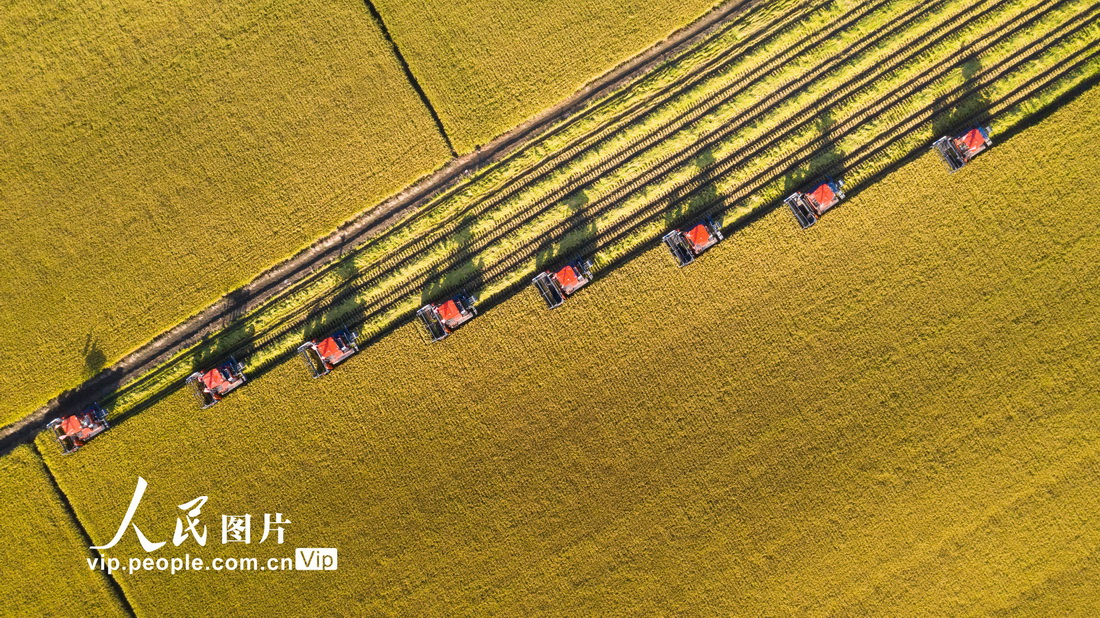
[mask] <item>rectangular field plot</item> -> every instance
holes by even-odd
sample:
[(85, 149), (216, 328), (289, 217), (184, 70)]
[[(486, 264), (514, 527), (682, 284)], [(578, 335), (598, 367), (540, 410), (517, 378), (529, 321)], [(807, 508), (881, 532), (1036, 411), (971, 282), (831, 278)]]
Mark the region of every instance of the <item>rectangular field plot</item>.
[(74, 521), (65, 509), (48, 476), (41, 458), (28, 446), (20, 446), (0, 459), (0, 537), (4, 541), (0, 556), (3, 561), (0, 580), (0, 615), (56, 615), (125, 616), (126, 612), (101, 572), (89, 569), (85, 559), (96, 557), (78, 531)]

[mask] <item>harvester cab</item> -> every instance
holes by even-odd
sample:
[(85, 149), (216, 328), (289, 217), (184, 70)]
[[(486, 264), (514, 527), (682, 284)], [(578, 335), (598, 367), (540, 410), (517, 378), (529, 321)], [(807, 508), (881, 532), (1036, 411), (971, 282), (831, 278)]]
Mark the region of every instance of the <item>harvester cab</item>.
[(47, 426), (53, 433), (63, 450), (64, 454), (72, 453), (80, 448), (93, 438), (108, 429), (109, 425), (106, 419), (107, 413), (99, 404), (93, 404), (76, 415), (65, 416), (50, 421)]
[(943, 160), (949, 172), (953, 173), (964, 166), (973, 158), (992, 144), (987, 127), (975, 127), (956, 137), (944, 136), (934, 142), (933, 147), (939, 154)]
[(340, 328), (328, 337), (319, 341), (307, 341), (298, 347), (298, 351), (312, 377), (317, 378), (326, 375), (339, 364), (359, 351), (356, 342), (358, 335), (346, 328)]
[(433, 303), (426, 305), (417, 311), (417, 317), (421, 320), (433, 342), (444, 339), (455, 329), (477, 315), (473, 298), (463, 292), (440, 304)]
[(592, 277), (591, 270), (593, 263), (587, 258), (570, 263), (556, 272), (549, 271), (538, 274), (532, 281), (533, 285), (546, 302), (549, 308), (552, 309), (562, 305), (567, 297), (571, 295), (577, 290), (590, 282)]
[(844, 184), (842, 180), (835, 180), (831, 178), (826, 178), (807, 192), (796, 192), (784, 200), (802, 229), (810, 227), (828, 210), (834, 206), (845, 197), (843, 190)]
[(695, 258), (724, 238), (719, 226), (709, 217), (698, 222), (685, 230), (673, 230), (664, 235), (662, 239), (681, 268), (693, 262)]
[(196, 372), (186, 379), (187, 384), (191, 386), (196, 397), (203, 409), (209, 408), (217, 403), (230, 392), (246, 382), (241, 364), (231, 357), (228, 361), (219, 366), (204, 372)]

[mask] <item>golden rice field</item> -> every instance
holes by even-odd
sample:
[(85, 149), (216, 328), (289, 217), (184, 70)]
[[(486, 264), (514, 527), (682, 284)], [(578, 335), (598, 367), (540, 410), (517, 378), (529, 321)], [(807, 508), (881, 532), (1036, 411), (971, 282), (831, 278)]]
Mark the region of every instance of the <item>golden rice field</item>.
[[(607, 71), (700, 16), (719, 2), (706, 0), (644, 2), (638, 0), (530, 1), (520, 0), (463, 0), (459, 2), (416, 3), (405, 0), (375, 0), (375, 5), (422, 88), (433, 105), (458, 152), (470, 151), (541, 111), (568, 97), (596, 76)], [(790, 4), (783, 0), (773, 5)]]
[(406, 78), (362, 0), (236, 0), (227, 3), (175, 2), (47, 3), (19, 0), (0, 6), (0, 143), (4, 144), (0, 167), (0, 345), (0, 425), (13, 421), (186, 317), (447, 160), (450, 155), (444, 140)]
[[(426, 206), (421, 216), (413, 216), (195, 346), (124, 386), (104, 401), (117, 417), (128, 415), (177, 388), (194, 369), (231, 354), (243, 359), (252, 376), (293, 355), (301, 340), (327, 331), (334, 322), (351, 321), (371, 341), (404, 321), (425, 302), (465, 286), (484, 304), (493, 304), (529, 282), (536, 269), (582, 251), (594, 257), (598, 271), (663, 234), (668, 227), (708, 213), (718, 216), (730, 230), (752, 219), (808, 179), (830, 171), (858, 190), (881, 172), (965, 118), (990, 117), (994, 133), (1003, 134), (1098, 72), (1095, 3), (1059, 0), (1027, 0), (1012, 3), (953, 0), (924, 5), (906, 0), (877, 0), (873, 3), (830, 3), (769, 16), (763, 23), (735, 20), (704, 45), (608, 99)], [(972, 52), (964, 62), (957, 54), (961, 43)], [(641, 106), (630, 113), (621, 94)], [(654, 92), (660, 82), (674, 89)]]
[[(705, 613), (743, 615), (1095, 615), (1100, 609), (1100, 378), (1100, 222), (1093, 213), (1099, 188), (1099, 90), (1095, 87), (1050, 117), (997, 145), (954, 176), (927, 154), (860, 192), (803, 233), (785, 210), (774, 210), (735, 233), (688, 269), (678, 270), (660, 247), (611, 272), (552, 313), (527, 289), (439, 344), (426, 345), (415, 324), (403, 326), (322, 380), (311, 381), (296, 361), (283, 364), (201, 413), (183, 390), (125, 420), (80, 452), (65, 459), (44, 436), (37, 445), (96, 543), (112, 536), (139, 473), (151, 483), (138, 523), (154, 536), (168, 537), (180, 503), (208, 494), (204, 516), (213, 529), (219, 513), (281, 511), (289, 516), (286, 547), (334, 547), (340, 550), (340, 570), (318, 573), (118, 574), (119, 584), (139, 614), (535, 614)], [(164, 548), (156, 555), (234, 555), (215, 543)], [(282, 556), (289, 551), (266, 543), (248, 550), (257, 557)], [(113, 552), (144, 556), (130, 534)]]
[(41, 458), (28, 446), (20, 446), (0, 459), (0, 537), (3, 541), (0, 587), (0, 615), (10, 616), (85, 615), (104, 616), (125, 615), (104, 576), (83, 566), (84, 558), (90, 555), (69, 514), (64, 510), (59, 496), (51, 484)]

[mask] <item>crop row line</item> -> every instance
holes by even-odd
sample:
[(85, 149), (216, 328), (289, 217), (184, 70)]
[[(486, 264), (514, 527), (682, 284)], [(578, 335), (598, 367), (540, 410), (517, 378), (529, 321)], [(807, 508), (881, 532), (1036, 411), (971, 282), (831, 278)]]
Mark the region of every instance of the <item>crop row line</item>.
[[(1091, 25), (1089, 18), (1097, 9), (1093, 7), (1077, 15), (1015, 53), (1003, 62), (978, 74), (976, 83), (959, 85), (951, 94), (953, 99), (960, 100), (979, 92), (1004, 75), (1037, 58), (1053, 40), (1072, 35)], [(605, 249), (636, 229), (643, 223), (690, 199), (691, 194), (709, 184), (696, 178), (692, 180), (698, 185), (686, 193), (682, 193), (683, 186), (668, 190), (645, 207), (625, 215), (605, 228), (599, 240), (588, 250), (597, 251)], [(796, 157), (790, 157), (764, 170), (703, 208), (703, 214), (716, 214), (728, 204), (742, 199), (780, 177), (807, 164), (828, 151), (830, 144), (822, 143), (815, 149)], [(930, 103), (904, 120), (877, 134), (851, 155), (852, 162), (837, 169), (837, 173), (845, 173), (862, 165), (882, 151), (897, 137), (889, 138), (893, 134), (905, 135), (937, 111), (937, 103)], [(851, 134), (870, 116), (884, 114), (884, 108), (876, 105), (877, 109), (864, 110), (844, 123), (831, 140)], [(487, 279), (492, 280), (505, 274), (508, 269), (504, 264), (514, 267), (525, 259), (524, 251), (518, 250), (491, 270)], [(710, 178), (715, 178), (733, 169), (741, 160), (730, 160), (720, 169), (716, 169)], [(770, 143), (759, 149), (756, 154), (775, 147), (777, 143)], [(553, 231), (559, 237), (573, 230), (564, 228)], [(1082, 54), (1096, 45), (1095, 40), (1075, 55)], [(1024, 96), (1020, 87), (1014, 93), (1014, 101)], [(896, 90), (893, 98), (900, 99), (902, 93)], [(1032, 53), (1024, 55), (1025, 50), (1033, 49)], [(914, 87), (924, 87), (923, 83)], [(816, 141), (826, 141), (820, 137)]]
[[(633, 157), (663, 140), (675, 131), (691, 124), (712, 111), (714, 107), (729, 99), (743, 82), (738, 82), (723, 89), (708, 99), (711, 105), (696, 107), (680, 115), (676, 124), (670, 123), (659, 129), (659, 133), (651, 134), (613, 156), (610, 165), (578, 178), (584, 182), (570, 184), (525, 209), (509, 213), (509, 218), (495, 226), (492, 235), (476, 241), (474, 246), (448, 258), (460, 263), (466, 254), (478, 251), (499, 238), (517, 230), (570, 194), (581, 190), (614, 167), (624, 164)], [(909, 11), (892, 21), (887, 28), (881, 29), (853, 44), (842, 53), (832, 56), (812, 74), (805, 75), (782, 86), (782, 92), (788, 94), (802, 87), (853, 54), (861, 54), (871, 45), (892, 34), (899, 32), (901, 27), (916, 19), (928, 9), (923, 8)], [(762, 66), (758, 75), (754, 75), (749, 83), (756, 83), (774, 72), (793, 57), (789, 52), (810, 48), (854, 23), (855, 19), (887, 3), (879, 2), (873, 5), (864, 5), (846, 14), (850, 19), (839, 23), (829, 30), (805, 37), (799, 42), (787, 48), (786, 53), (772, 63)], [(327, 300), (326, 305), (337, 303), (386, 277), (395, 269), (411, 263), (419, 254), (413, 254), (386, 264), (386, 270), (367, 278), (366, 273), (341, 283), (342, 289)], [(743, 113), (745, 123), (752, 119), (750, 112), (758, 111), (757, 105)], [(447, 269), (447, 264), (424, 266), (423, 270)], [(284, 320), (292, 320), (297, 316), (289, 315)], [(775, 101), (778, 97), (774, 95), (766, 101)]]
[[(808, 118), (798, 125), (747, 153), (743, 153), (734, 159), (727, 158), (721, 161), (717, 161), (701, 174), (690, 181), (667, 190), (662, 197), (666, 198), (671, 195), (677, 195), (680, 202), (689, 199), (690, 195), (707, 184), (702, 178), (707, 177), (712, 178), (722, 174), (743, 161), (779, 143), (786, 137), (804, 127), (811, 120)], [(426, 271), (379, 299), (372, 299), (368, 304), (384, 306), (396, 298), (406, 296), (423, 286), (426, 277), (432, 273)], [(1000, 28), (1007, 29), (1001, 35), (983, 47), (980, 54), (1025, 25), (1027, 12), (1016, 19), (1001, 25)], [(910, 92), (924, 86), (937, 75), (944, 75), (958, 63), (941, 68), (938, 72), (930, 70), (906, 84)], [(322, 307), (317, 307), (310, 313), (314, 316), (334, 305), (344, 301), (352, 294), (359, 290), (361, 286), (352, 286), (350, 289), (329, 299)], [(487, 270), (484, 274), (492, 278), (511, 267), (511, 260), (505, 260)], [(476, 253), (488, 246), (482, 242), (480, 247), (474, 251), (455, 257), (447, 267), (471, 260)], [(585, 208), (585, 218), (589, 219), (593, 216), (609, 211), (613, 204), (604, 204), (594, 208)], [(259, 339), (260, 347), (270, 341), (276, 340), (288, 332), (285, 328)], [(809, 116), (826, 103), (819, 98), (816, 105), (803, 110), (803, 115)], [(661, 208), (661, 197), (646, 209)], [(531, 246), (525, 245), (512, 254), (524, 254)], [(561, 230), (556, 228), (548, 234), (552, 236), (560, 234)], [(900, 98), (901, 88), (893, 92), (894, 98)], [(844, 90), (845, 95), (849, 94), (857, 88), (853, 87)], [(1048, 3), (1047, 11), (1061, 2)], [(686, 194), (683, 190), (693, 183), (696, 184)], [(576, 226), (575, 222), (564, 222), (560, 225)], [(913, 54), (920, 54), (927, 46), (925, 46)], [(541, 238), (536, 241), (544, 244), (545, 239)], [(857, 124), (853, 121), (849, 123), (853, 128)], [(877, 112), (885, 106), (877, 106)], [(663, 168), (659, 173), (668, 173)], [(863, 114), (864, 118), (870, 114)], [(891, 66), (897, 66), (898, 62)], [(649, 177), (650, 182), (654, 179)]]

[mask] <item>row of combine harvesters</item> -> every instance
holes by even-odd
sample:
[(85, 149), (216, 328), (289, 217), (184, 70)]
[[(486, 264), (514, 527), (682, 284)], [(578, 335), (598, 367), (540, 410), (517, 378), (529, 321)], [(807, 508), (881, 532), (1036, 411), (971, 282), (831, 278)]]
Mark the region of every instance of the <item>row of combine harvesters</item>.
[[(307, 341), (298, 347), (298, 352), (313, 379), (321, 377), (358, 352), (357, 334), (343, 326), (324, 339)], [(464, 291), (443, 302), (425, 305), (415, 313), (433, 342), (442, 340), (477, 315), (474, 298)], [(48, 426), (66, 454), (76, 451), (93, 438), (108, 429), (107, 411), (95, 402), (79, 413), (51, 420)], [(539, 273), (531, 282), (551, 310), (561, 306), (567, 298), (592, 280), (592, 260), (583, 258), (569, 263), (557, 270)], [(247, 381), (241, 364), (232, 357), (218, 366), (203, 372), (196, 372), (185, 380), (203, 409), (213, 406)], [(674, 229), (663, 236), (662, 240), (680, 267), (688, 266), (705, 251), (724, 239), (720, 226), (709, 216), (684, 229)], [(844, 198), (844, 181), (826, 177), (804, 192), (796, 192), (784, 200), (802, 229), (810, 227), (825, 213)], [(932, 148), (941, 156), (950, 173), (955, 172), (992, 144), (987, 127), (974, 127), (955, 137), (945, 136), (935, 141)]]

